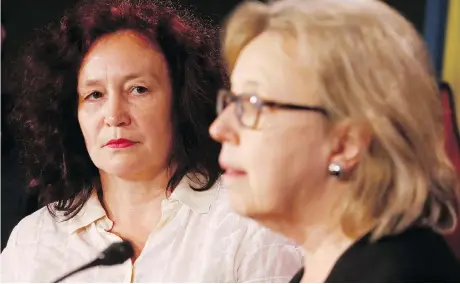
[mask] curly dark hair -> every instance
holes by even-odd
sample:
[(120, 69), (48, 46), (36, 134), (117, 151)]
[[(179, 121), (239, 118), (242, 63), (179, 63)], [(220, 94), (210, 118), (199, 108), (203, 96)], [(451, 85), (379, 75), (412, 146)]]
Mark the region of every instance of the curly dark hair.
[[(227, 78), (221, 66), (218, 45), (218, 33), (208, 21), (200, 21), (191, 15), (190, 10), (177, 8), (171, 2), (148, 0), (91, 0), (82, 2), (72, 9), (67, 11), (60, 21), (52, 23), (40, 30), (24, 50), (18, 61), (18, 68), (13, 78), (18, 83), (14, 89), (17, 99), (11, 117), (18, 131), (24, 146), (24, 162), (27, 169), (30, 189), (38, 191), (41, 204), (47, 204), (49, 212), (62, 211), (69, 219), (77, 213), (88, 199), (94, 188), (101, 189), (98, 170), (90, 159), (77, 118), (77, 76), (82, 60), (92, 43), (103, 35), (122, 30), (134, 30), (160, 46), (169, 67), (173, 93), (172, 114), (173, 128), (173, 143), (169, 163), (177, 167), (168, 183), (168, 189), (173, 190), (184, 176), (196, 173), (205, 177), (194, 190), (208, 190), (217, 180), (222, 172), (217, 162), (220, 145), (209, 138), (208, 129), (215, 117), (215, 104), (217, 89), (227, 84)], [(198, 174), (190, 177), (198, 180)]]

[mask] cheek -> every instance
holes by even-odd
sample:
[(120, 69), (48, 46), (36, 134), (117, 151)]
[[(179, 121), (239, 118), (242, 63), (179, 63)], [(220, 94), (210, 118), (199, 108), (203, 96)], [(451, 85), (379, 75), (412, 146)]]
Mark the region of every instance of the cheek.
[(79, 110), (78, 115), (78, 120), (83, 137), (85, 141), (86, 147), (87, 147), (89, 151), (90, 149), (93, 145), (97, 143), (97, 135), (99, 131), (99, 129), (98, 125), (93, 116), (86, 112), (82, 111)]
[(256, 138), (257, 142), (251, 146), (249, 153), (253, 153), (254, 158), (250, 160), (250, 171), (249, 178), (252, 189), (260, 195), (266, 195), (275, 200), (280, 200), (286, 198), (294, 198), (295, 192), (305, 187), (305, 184), (312, 183), (310, 184), (319, 183), (323, 178), (326, 171), (327, 157), (327, 151), (325, 139), (320, 129), (313, 127), (297, 127), (293, 126), (280, 131), (267, 132), (267, 134)]
[(89, 132), (88, 121), (85, 115), (80, 112), (79, 110), (78, 115), (78, 122), (83, 136), (86, 143), (87, 143), (89, 136)]
[[(170, 147), (172, 145), (173, 133), (173, 127), (172, 123), (171, 114), (168, 110), (167, 106), (166, 106), (160, 110), (158, 107), (152, 108), (151, 107), (149, 111), (133, 113), (133, 118), (136, 124), (139, 129), (139, 133), (149, 142), (146, 142), (152, 146), (150, 147), (160, 148), (159, 151), (164, 152), (166, 147)], [(154, 111), (151, 109), (158, 109), (159, 111)]]

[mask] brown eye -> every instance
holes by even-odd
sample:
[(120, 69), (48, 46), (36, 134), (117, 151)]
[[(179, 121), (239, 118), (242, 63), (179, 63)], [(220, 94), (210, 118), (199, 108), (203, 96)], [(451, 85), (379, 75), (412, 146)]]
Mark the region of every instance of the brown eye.
[(94, 92), (93, 92), (84, 98), (86, 100), (97, 100), (103, 97), (103, 94), (100, 92), (96, 92), (98, 91)]
[(136, 86), (131, 89), (131, 93), (133, 93), (137, 95), (140, 95), (145, 93), (149, 91), (148, 90), (146, 87), (140, 86)]

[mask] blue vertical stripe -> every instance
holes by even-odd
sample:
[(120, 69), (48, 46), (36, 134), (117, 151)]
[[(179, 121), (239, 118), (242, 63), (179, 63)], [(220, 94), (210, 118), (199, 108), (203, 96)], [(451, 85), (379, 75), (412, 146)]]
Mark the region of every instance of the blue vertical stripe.
[(434, 67), (437, 75), (440, 77), (442, 73), (443, 63), (443, 58), (445, 37), (446, 23), (449, 0), (427, 0), (425, 10), (424, 37), (433, 60)]

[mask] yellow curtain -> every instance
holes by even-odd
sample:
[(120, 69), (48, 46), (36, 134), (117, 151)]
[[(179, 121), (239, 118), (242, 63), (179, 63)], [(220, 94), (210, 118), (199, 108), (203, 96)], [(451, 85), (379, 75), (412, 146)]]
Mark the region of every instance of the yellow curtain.
[(454, 94), (455, 105), (458, 125), (460, 125), (460, 0), (449, 0), (448, 17), (446, 25), (445, 46), (443, 64), (443, 80), (450, 84)]

